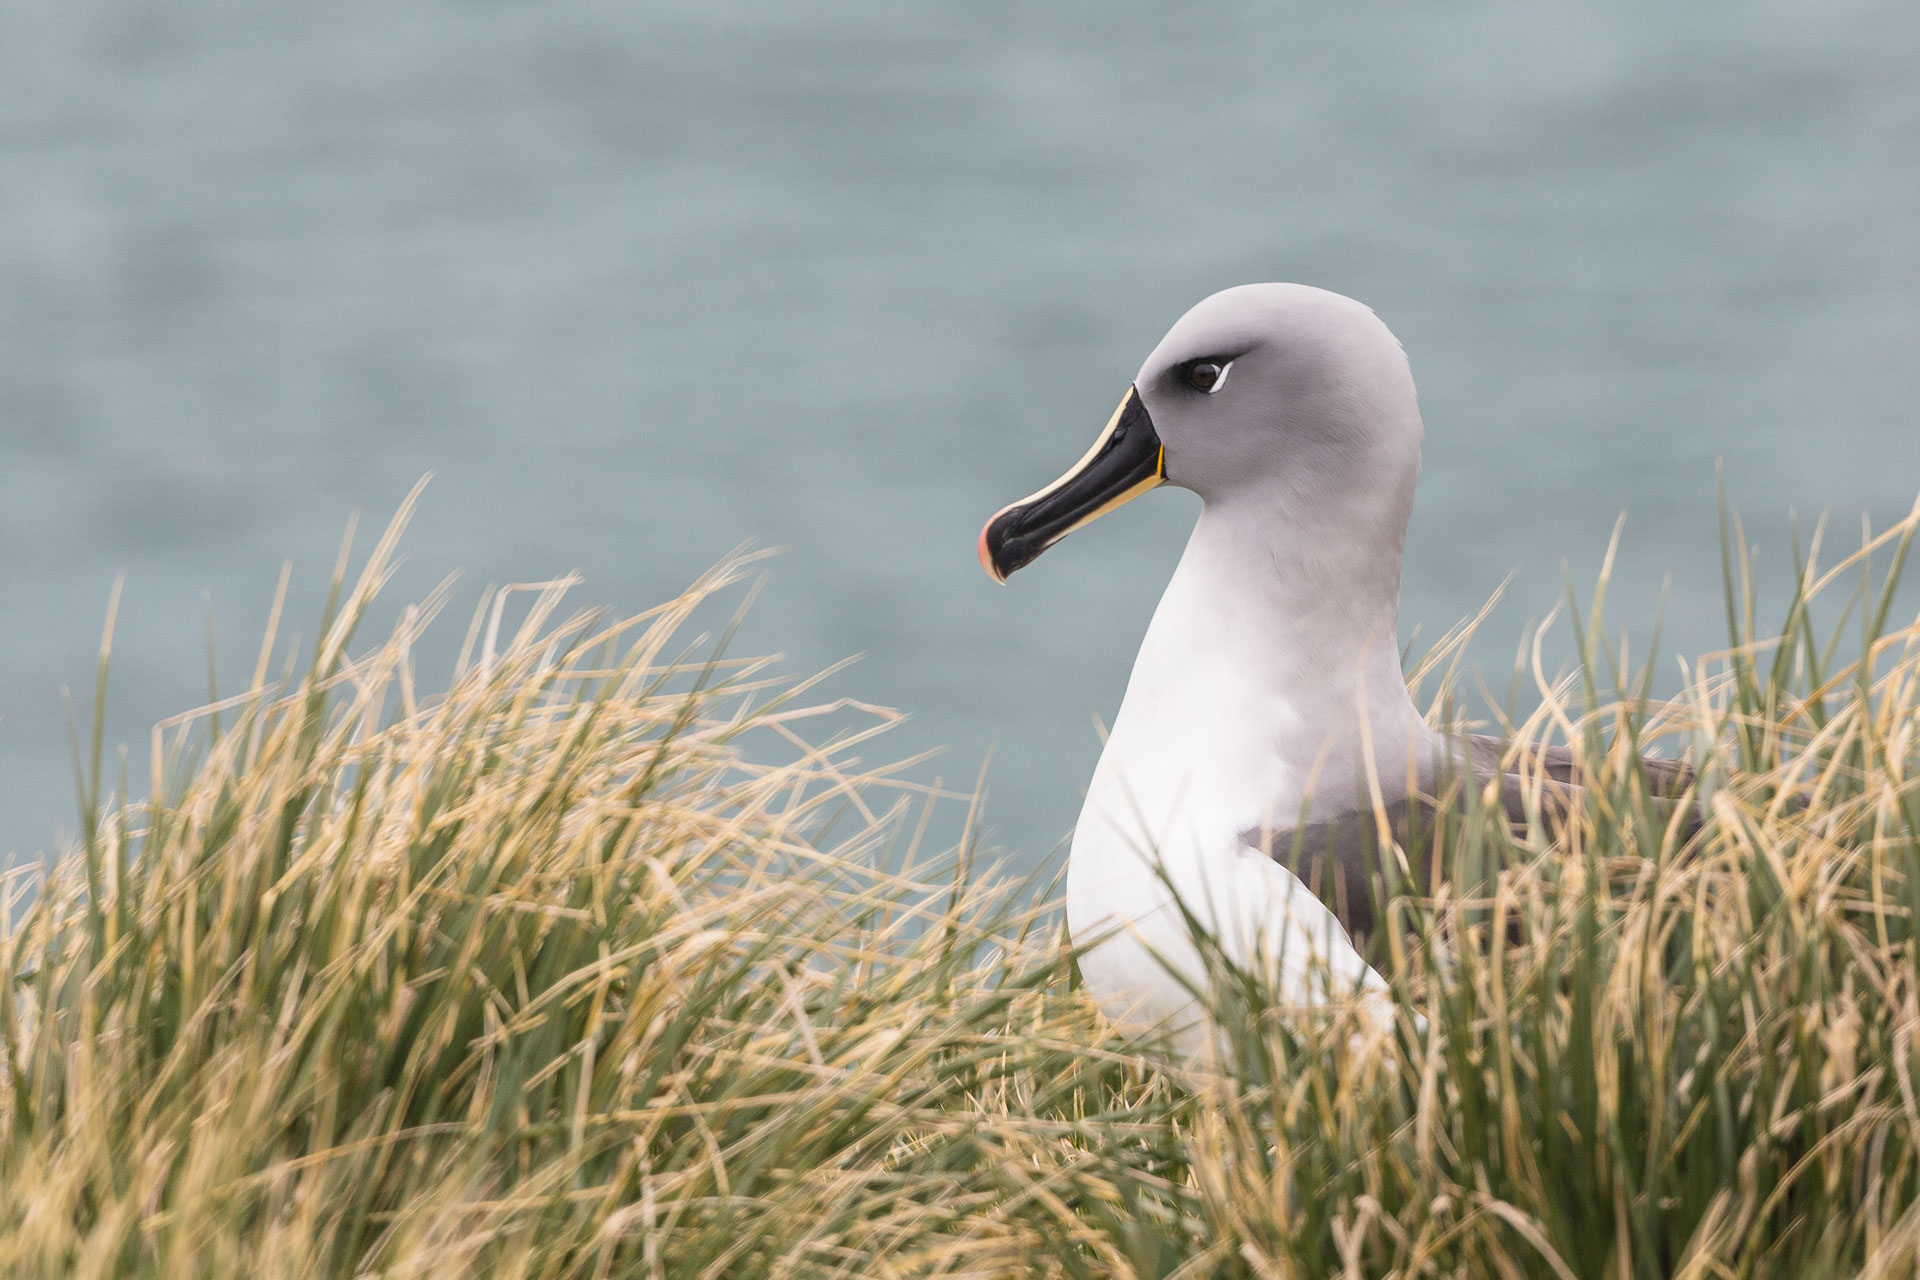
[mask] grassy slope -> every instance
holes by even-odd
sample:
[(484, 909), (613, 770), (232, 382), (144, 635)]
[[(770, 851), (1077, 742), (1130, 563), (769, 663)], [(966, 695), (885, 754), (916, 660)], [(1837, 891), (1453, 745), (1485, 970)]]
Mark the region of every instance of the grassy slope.
[[(1516, 841), (1471, 803), (1444, 828), (1463, 894), (1397, 900), (1398, 942), (1380, 959), (1410, 1016), (1387, 1052), (1353, 1056), (1349, 1013), (1307, 1020), (1268, 1005), (1255, 978), (1221, 973), (1222, 1019), (1237, 1027), (1228, 1072), (1169, 1066), (1105, 1029), (1074, 988), (1053, 913), (1005, 878), (919, 853), (913, 833), (924, 799), (858, 757), (887, 716), (859, 706), (818, 707), (760, 667), (689, 656), (677, 635), (698, 604), (740, 576), (735, 565), (651, 614), (615, 625), (559, 614), (556, 589), (506, 638), (482, 615), (448, 693), (417, 691), (408, 651), (433, 601), (377, 647), (348, 646), (392, 554), (393, 530), (333, 606), (311, 669), (252, 689), (163, 738), (151, 803), (113, 803), (89, 780), (97, 823), (58, 868), (15, 873), (0, 954), (0, 1275), (118, 1276), (1592, 1276), (1912, 1275), (1920, 1255), (1920, 947), (1920, 631), (1887, 631), (1885, 587), (1859, 558), (1806, 588), (1862, 582), (1840, 640), (1825, 642), (1797, 598), (1779, 641), (1758, 644), (1736, 609), (1737, 651), (1699, 665), (1678, 702), (1648, 706), (1585, 622), (1585, 679), (1554, 687), (1521, 734), (1575, 742), (1602, 780), (1572, 823)], [(1697, 838), (1647, 800), (1631, 748), (1658, 742), (1702, 764)]]

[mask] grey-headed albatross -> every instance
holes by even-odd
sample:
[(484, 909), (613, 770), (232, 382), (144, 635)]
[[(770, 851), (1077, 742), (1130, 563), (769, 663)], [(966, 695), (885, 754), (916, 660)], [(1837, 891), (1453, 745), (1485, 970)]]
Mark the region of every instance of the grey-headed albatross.
[[(1357, 997), (1384, 1019), (1385, 983), (1358, 954), (1347, 931), (1370, 926), (1369, 876), (1379, 812), (1402, 818), (1461, 766), (1486, 779), (1499, 772), (1500, 743), (1438, 735), (1413, 705), (1400, 666), (1396, 630), (1404, 541), (1420, 465), (1423, 428), (1407, 358), (1392, 332), (1361, 302), (1299, 284), (1250, 284), (1214, 294), (1185, 313), (1150, 354), (1092, 449), (1058, 481), (993, 515), (977, 543), (983, 567), (1001, 582), (1068, 533), (1163, 482), (1198, 493), (1204, 508), (1148, 628), (1073, 835), (1067, 877), (1067, 917), (1089, 991), (1117, 1023), (1166, 1029), (1190, 1051), (1208, 1039), (1191, 991), (1206, 981), (1180, 902), (1238, 963), (1265, 965), (1290, 1003)], [(1296, 851), (1338, 910), (1331, 909), (1284, 865)], [(1563, 785), (1571, 782), (1569, 759), (1558, 753), (1531, 766)], [(1520, 779), (1502, 774), (1502, 801), (1519, 813)], [(1678, 788), (1684, 768), (1650, 760), (1658, 780)]]

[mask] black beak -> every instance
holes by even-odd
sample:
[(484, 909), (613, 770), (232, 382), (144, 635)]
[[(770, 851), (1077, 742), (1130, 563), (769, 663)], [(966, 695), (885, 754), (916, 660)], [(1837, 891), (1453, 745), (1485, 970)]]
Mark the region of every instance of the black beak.
[(983, 528), (978, 543), (979, 560), (990, 576), (1001, 582), (1069, 533), (1163, 482), (1165, 475), (1165, 450), (1136, 388), (1131, 386), (1097, 441), (1079, 463), (1047, 487), (997, 512)]

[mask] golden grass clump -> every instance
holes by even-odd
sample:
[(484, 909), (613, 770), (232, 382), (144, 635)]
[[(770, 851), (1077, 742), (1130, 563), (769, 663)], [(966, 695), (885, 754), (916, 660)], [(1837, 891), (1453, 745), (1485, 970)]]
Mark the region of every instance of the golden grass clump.
[[(1591, 610), (1571, 680), (1549, 680), (1534, 650), (1541, 706), (1509, 731), (1575, 746), (1590, 778), (1580, 808), (1517, 834), (1471, 795), (1440, 822), (1449, 881), (1393, 895), (1374, 951), (1405, 1015), (1385, 1051), (1355, 1056), (1356, 1010), (1310, 1020), (1275, 1004), (1260, 977), (1217, 962), (1212, 1000), (1231, 1041), (1221, 1063), (1180, 1063), (1103, 1025), (1076, 988), (1052, 897), (958, 852), (923, 854), (930, 793), (860, 755), (892, 718), (683, 637), (746, 568), (732, 561), (665, 606), (620, 623), (561, 612), (562, 583), (488, 600), (444, 694), (417, 687), (412, 649), (442, 597), (406, 611), (385, 642), (353, 640), (388, 574), (404, 510), (350, 587), (343, 566), (310, 662), (273, 678), (273, 626), (248, 691), (157, 731), (147, 798), (104, 794), (97, 719), (80, 841), (58, 862), (11, 873), (0, 960), (0, 1273), (8, 1276), (519, 1277), (1767, 1277), (1912, 1275), (1920, 1264), (1920, 947), (1920, 629), (1886, 625), (1914, 516), (1829, 572), (1805, 564), (1779, 636), (1756, 635), (1744, 551), (1729, 541), (1731, 649), (1689, 668), (1681, 697), (1655, 702)], [(1696, 764), (1697, 783), (1679, 807), (1654, 797), (1636, 759), (1656, 743)], [(1822, 599), (1850, 580), (1856, 593), (1817, 631)]]

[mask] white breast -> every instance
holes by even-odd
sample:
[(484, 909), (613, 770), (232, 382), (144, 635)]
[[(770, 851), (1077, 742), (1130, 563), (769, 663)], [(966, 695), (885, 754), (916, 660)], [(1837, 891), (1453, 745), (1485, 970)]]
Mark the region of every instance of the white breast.
[(1246, 652), (1253, 642), (1187, 599), (1193, 582), (1177, 572), (1141, 648), (1126, 698), (1092, 780), (1071, 849), (1066, 881), (1069, 933), (1080, 946), (1099, 941), (1081, 958), (1082, 977), (1105, 1013), (1119, 1024), (1170, 1030), (1189, 1053), (1205, 1041), (1204, 1022), (1188, 988), (1204, 988), (1205, 973), (1186, 914), (1215, 938), (1234, 962), (1269, 969), (1283, 999), (1310, 1005), (1363, 985), (1384, 990), (1330, 911), (1289, 871), (1244, 845), (1240, 834), (1265, 823), (1290, 824), (1311, 786), (1313, 754), (1298, 748), (1312, 734), (1278, 683), (1260, 678), (1269, 667)]
[(1206, 1037), (1206, 1022), (1190, 991), (1204, 989), (1207, 974), (1192, 932), (1197, 925), (1219, 941), (1223, 954), (1240, 965), (1267, 971), (1282, 1002), (1311, 1005), (1366, 989), (1383, 992), (1386, 984), (1359, 956), (1334, 915), (1297, 877), (1238, 838), (1245, 826), (1201, 807), (1166, 814), (1157, 839), (1150, 838), (1144, 811), (1130, 802), (1110, 743), (1084, 807), (1070, 853), (1067, 881), (1068, 928), (1077, 945), (1095, 944), (1079, 960), (1087, 989), (1108, 1017), (1125, 1027), (1171, 1031), (1185, 1052), (1198, 1052)]

